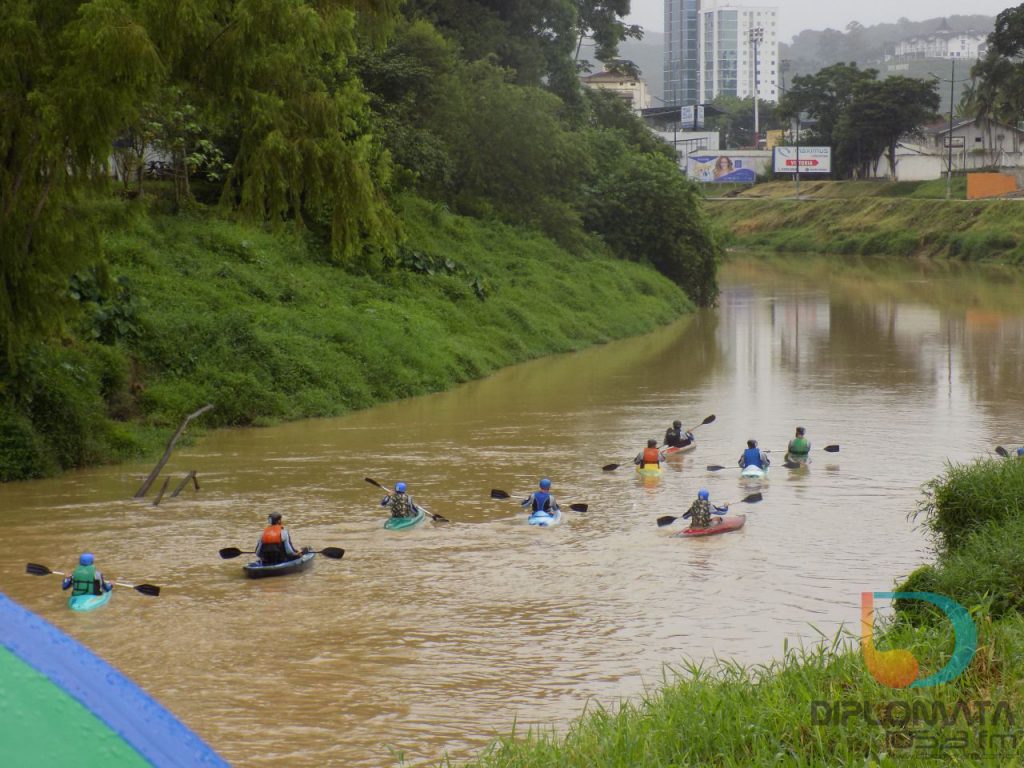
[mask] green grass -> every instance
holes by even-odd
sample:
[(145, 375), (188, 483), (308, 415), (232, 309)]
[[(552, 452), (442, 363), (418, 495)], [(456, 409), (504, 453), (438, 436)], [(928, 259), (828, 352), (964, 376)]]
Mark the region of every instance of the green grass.
[(343, 269), (324, 260), (314, 238), (240, 225), (200, 211), (175, 216), (159, 214), (138, 204), (106, 200), (96, 205), (103, 220), (108, 279), (86, 277), (81, 280), (83, 316), (62, 343), (39, 349), (39, 363), (24, 370), (26, 395), (16, 402), (0, 400), (0, 479), (13, 479), (155, 451), (154, 436), (178, 425), (184, 416), (207, 402), (216, 404), (197, 426), (264, 425), (284, 420), (335, 415), (391, 400), (445, 389), (514, 363), (646, 332), (693, 309), (682, 290), (646, 266), (614, 259), (599, 242), (574, 255), (533, 231), (451, 215), (445, 208), (407, 197), (398, 210), (406, 238), (393, 268)]
[(994, 261), (1018, 265), (1024, 262), (1024, 202), (1014, 200), (954, 201), (927, 198), (933, 192), (922, 184), (902, 196), (882, 196), (871, 192), (846, 198), (832, 195), (798, 201), (784, 199), (743, 197), (728, 201), (709, 201), (706, 207), (717, 228), (729, 232), (729, 245), (775, 252), (808, 252), (903, 257), (920, 256), (968, 261)]

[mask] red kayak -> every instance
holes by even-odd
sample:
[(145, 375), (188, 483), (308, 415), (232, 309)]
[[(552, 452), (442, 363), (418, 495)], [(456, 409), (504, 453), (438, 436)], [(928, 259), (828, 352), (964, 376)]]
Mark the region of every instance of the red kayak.
[(696, 448), (696, 443), (695, 440), (688, 445), (681, 447), (669, 447), (663, 450), (664, 457), (679, 456), (684, 455), (689, 452), (690, 452)]
[[(712, 518), (712, 525), (707, 528), (700, 529), (688, 528), (678, 532), (673, 536), (682, 537), (695, 537), (706, 536), (724, 533), (737, 530), (743, 527), (745, 520), (745, 515), (737, 515), (719, 518)], [(716, 525), (715, 521), (716, 519), (720, 520)]]

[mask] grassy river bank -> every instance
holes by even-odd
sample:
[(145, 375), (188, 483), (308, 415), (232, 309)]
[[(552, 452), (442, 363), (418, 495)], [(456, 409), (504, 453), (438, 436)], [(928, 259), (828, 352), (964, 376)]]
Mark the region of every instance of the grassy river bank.
[(693, 309), (683, 291), (649, 267), (613, 258), (597, 240), (572, 255), (535, 231), (452, 215), (445, 207), (409, 197), (398, 211), (405, 240), (397, 256), (357, 269), (330, 264), (312, 236), (268, 232), (201, 212), (170, 216), (132, 202), (109, 198), (97, 203), (107, 267), (75, 276), (71, 297), (81, 305), (76, 326), (67, 328), (60, 343), (39, 344), (11, 382), (19, 397), (0, 400), (0, 481), (40, 476), (66, 468), (156, 454), (182, 418), (207, 402), (216, 405), (193, 429), (329, 416), (408, 396), (442, 390), (517, 362), (646, 332)]
[(728, 196), (707, 201), (707, 211), (734, 247), (785, 253), (818, 253), (920, 257), (1024, 264), (1024, 199), (964, 200), (963, 180), (957, 179), (952, 200), (944, 200), (945, 182), (808, 182), (801, 185), (801, 200), (793, 199), (794, 187), (790, 182), (774, 182), (725, 191)]
[[(668, 670), (665, 685), (637, 701), (626, 701), (613, 711), (597, 707), (584, 714), (564, 735), (545, 733), (513, 734), (497, 741), (471, 766), (478, 768), (545, 766), (620, 768), (686, 766), (849, 766), (1020, 765), (1024, 755), (1024, 618), (1024, 556), (1019, 545), (1024, 532), (1024, 461), (986, 460), (967, 466), (954, 466), (927, 486), (919, 511), (934, 536), (937, 560), (916, 570), (896, 591), (929, 591), (952, 597), (969, 611), (977, 632), (977, 650), (964, 672), (950, 682), (931, 687), (889, 688), (871, 676), (853, 632), (825, 638), (816, 648), (781, 648), (781, 659), (763, 666), (744, 667), (726, 662)], [(893, 619), (883, 625), (875, 619), (875, 649), (910, 651), (920, 664), (919, 681), (950, 662), (955, 634), (946, 616), (922, 601), (898, 601)]]

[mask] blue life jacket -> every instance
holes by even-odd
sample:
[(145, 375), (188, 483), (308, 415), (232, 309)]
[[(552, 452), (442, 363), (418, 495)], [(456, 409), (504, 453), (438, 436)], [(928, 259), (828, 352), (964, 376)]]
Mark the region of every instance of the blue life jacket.
[(551, 496), (549, 492), (539, 490), (533, 493), (532, 508), (533, 511), (541, 510), (550, 511), (550, 500)]
[(745, 467), (753, 465), (763, 469), (760, 449), (756, 448), (746, 448), (743, 453), (743, 466)]

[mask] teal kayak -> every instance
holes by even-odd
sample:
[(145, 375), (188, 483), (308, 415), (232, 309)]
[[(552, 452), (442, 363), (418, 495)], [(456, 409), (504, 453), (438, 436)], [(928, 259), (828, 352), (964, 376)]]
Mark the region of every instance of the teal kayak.
[(410, 517), (391, 517), (386, 520), (384, 524), (384, 528), (390, 530), (402, 530), (411, 528), (422, 522), (426, 516), (425, 510), (414, 503), (413, 507), (415, 514)]
[(112, 590), (98, 595), (79, 595), (68, 598), (68, 608), (74, 611), (90, 611), (98, 608), (110, 601), (112, 594)]

